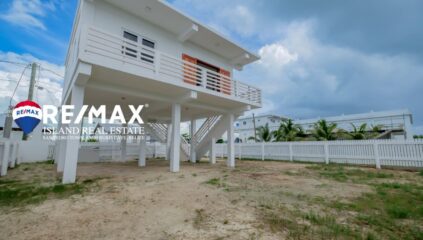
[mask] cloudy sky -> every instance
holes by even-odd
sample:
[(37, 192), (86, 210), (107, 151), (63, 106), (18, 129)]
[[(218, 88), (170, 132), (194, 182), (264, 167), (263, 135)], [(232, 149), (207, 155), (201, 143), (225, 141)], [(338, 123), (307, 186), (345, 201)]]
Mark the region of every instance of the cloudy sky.
[[(290, 0), (215, 0), (211, 1), (195, 0), (170, 0), (172, 5), (256, 52), (261, 56), (261, 60), (236, 73), (237, 79), (261, 86), (264, 92), (264, 107), (259, 112), (285, 115), (295, 119), (407, 108), (413, 112), (416, 132), (423, 134), (423, 58), (423, 0), (403, 0), (340, 1), (334, 0), (308, 1)], [(28, 0), (0, 1), (0, 59), (17, 62), (40, 61), (44, 67), (62, 75), (66, 48), (76, 6), (76, 1), (59, 0), (55, 1)], [(7, 105), (16, 82), (24, 66), (0, 63), (0, 105), (2, 112)], [(59, 87), (61, 79), (45, 69), (39, 85)], [(38, 97), (48, 102), (51, 98), (60, 98), (60, 91), (52, 90), (39, 90)], [(17, 96), (25, 93), (25, 87), (20, 87)]]

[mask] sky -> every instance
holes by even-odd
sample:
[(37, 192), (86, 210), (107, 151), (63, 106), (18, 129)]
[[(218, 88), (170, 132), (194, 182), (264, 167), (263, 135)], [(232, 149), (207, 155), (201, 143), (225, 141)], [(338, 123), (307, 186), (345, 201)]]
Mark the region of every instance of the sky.
[[(258, 113), (267, 113), (287, 116), (294, 119), (299, 119), (399, 109), (408, 109), (413, 113), (415, 133), (423, 134), (423, 47), (423, 0), (387, 0), (353, 1), (322, 0), (318, 1), (295, 0), (215, 0), (211, 1), (195, 0), (168, 0), (174, 7), (208, 25), (249, 49), (256, 52), (262, 58), (257, 62), (245, 67), (243, 71), (235, 73), (235, 78), (261, 87), (263, 91), (263, 107)], [(19, 62), (37, 61), (42, 63), (42, 67), (51, 71), (43, 70), (39, 85), (52, 86), (48, 89), (38, 90), (39, 101), (60, 100), (61, 77), (56, 76), (65, 74), (63, 66), (77, 2), (70, 0), (1, 0), (0, 5), (0, 60)], [(0, 111), (7, 107), (11, 95), (24, 66), (0, 63)], [(24, 79), (14, 98), (18, 101), (25, 93), (28, 71), (26, 71)]]

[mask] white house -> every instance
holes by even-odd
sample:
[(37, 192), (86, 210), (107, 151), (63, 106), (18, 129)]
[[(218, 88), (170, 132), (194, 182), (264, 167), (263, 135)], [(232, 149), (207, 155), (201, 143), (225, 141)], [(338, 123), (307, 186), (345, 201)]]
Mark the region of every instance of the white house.
[[(386, 137), (393, 139), (413, 139), (412, 123), (413, 123), (412, 113), (406, 109), (401, 110), (383, 111), (366, 113), (345, 115), (322, 118), (315, 118), (298, 120), (294, 120), (294, 123), (300, 125), (305, 132), (310, 132), (313, 128), (315, 123), (321, 119), (325, 119), (328, 123), (336, 123), (338, 127), (348, 131), (352, 131), (352, 124), (358, 127), (365, 122), (369, 128), (373, 126), (380, 126), (382, 130), (386, 132)], [(278, 129), (282, 120), (287, 119), (286, 117), (280, 117), (273, 115), (263, 115), (254, 117), (250, 116), (245, 116), (238, 119), (235, 124), (235, 135), (239, 137), (242, 141), (246, 142), (250, 136), (254, 136), (254, 119), (255, 121), (256, 128), (268, 124), (270, 130), (273, 131)]]
[[(413, 121), (412, 114), (409, 110), (405, 109), (399, 110), (384, 111), (354, 114), (346, 115), (327, 117), (323, 119), (331, 123), (336, 123), (338, 127), (344, 129), (348, 131), (352, 131), (352, 124), (358, 127), (362, 124), (366, 123), (368, 127), (376, 126), (380, 126), (383, 130), (391, 133), (389, 138), (398, 139), (413, 139), (413, 132), (412, 127)], [(315, 122), (323, 118), (314, 118), (312, 119), (295, 120), (295, 123), (303, 127), (304, 131), (308, 131), (312, 129)]]
[[(164, 1), (150, 0), (80, 0), (74, 23), (66, 61), (66, 69), (62, 104), (73, 104), (76, 112), (84, 105), (112, 107), (116, 105), (149, 105), (141, 112), (146, 130), (157, 138), (169, 144), (170, 172), (178, 172), (181, 157), (193, 160), (201, 157), (210, 148), (212, 140), (221, 136), (224, 132), (228, 132), (228, 167), (234, 167), (234, 120), (248, 110), (261, 107), (261, 92), (259, 88), (232, 79), (234, 69), (241, 70), (246, 65), (259, 59), (257, 55), (247, 50), (208, 27), (174, 9)], [(56, 149), (59, 172), (63, 172), (63, 183), (70, 183), (75, 181), (78, 156), (79, 140), (59, 140)], [(180, 139), (180, 122), (191, 121), (191, 134), (194, 140), (189, 146)], [(140, 143), (139, 166), (145, 166), (144, 144)], [(201, 126), (196, 126), (196, 119), (206, 119)], [(130, 111), (123, 111), (129, 115)]]

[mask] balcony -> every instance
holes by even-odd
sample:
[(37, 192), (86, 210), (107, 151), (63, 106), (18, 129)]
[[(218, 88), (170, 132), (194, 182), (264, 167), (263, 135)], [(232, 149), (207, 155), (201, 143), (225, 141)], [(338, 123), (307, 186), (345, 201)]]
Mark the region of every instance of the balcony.
[[(105, 58), (123, 63), (127, 66), (135, 67), (154, 79), (163, 81), (180, 86), (213, 95), (227, 98), (257, 107), (261, 107), (261, 90), (258, 88), (233, 79), (219, 73), (151, 48), (144, 45), (138, 44), (120, 36), (108, 33), (102, 30), (89, 26), (82, 29), (81, 36), (81, 40), (77, 42), (76, 46), (81, 44), (80, 48), (84, 53), (93, 56)], [(97, 64), (92, 57), (90, 63)]]

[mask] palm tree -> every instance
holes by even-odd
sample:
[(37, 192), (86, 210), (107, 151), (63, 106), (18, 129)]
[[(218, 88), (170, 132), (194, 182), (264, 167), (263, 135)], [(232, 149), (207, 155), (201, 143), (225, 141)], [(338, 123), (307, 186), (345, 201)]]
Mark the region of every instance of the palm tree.
[(270, 142), (272, 139), (272, 134), (270, 131), (267, 122), (265, 126), (261, 126), (256, 129), (256, 138), (252, 136), (252, 137), (249, 138), (249, 140), (254, 140), (258, 142)]
[(182, 133), (182, 138), (186, 140), (185, 141), (189, 143), (191, 139), (190, 135), (188, 133), (184, 133), (183, 135)]
[(361, 140), (366, 139), (366, 134), (367, 124), (365, 123), (361, 124), (358, 128), (353, 124), (351, 122), (352, 128), (353, 126), (353, 131), (348, 133), (348, 135), (352, 137), (352, 139), (357, 140)]
[(278, 130), (272, 132), (273, 138), (274, 136), (274, 141), (294, 141), (299, 134), (303, 132), (300, 126), (293, 123), (292, 119), (288, 119), (283, 121), (279, 127)]
[(384, 131), (383, 129), (383, 125), (379, 125), (381, 124), (377, 125), (372, 125), (371, 128), (371, 132), (367, 135), (369, 135), (368, 138), (375, 138), (379, 135)]
[(318, 140), (336, 140), (336, 129), (337, 125), (336, 123), (332, 123), (328, 124), (326, 120), (323, 119), (314, 124), (313, 136)]

